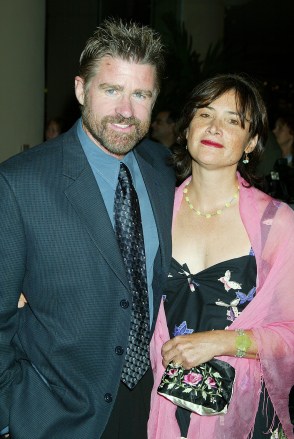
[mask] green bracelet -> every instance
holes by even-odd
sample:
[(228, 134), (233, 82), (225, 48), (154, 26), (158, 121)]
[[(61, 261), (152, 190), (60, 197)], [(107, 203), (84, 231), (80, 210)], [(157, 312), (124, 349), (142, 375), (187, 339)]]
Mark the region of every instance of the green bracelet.
[(239, 358), (243, 358), (251, 345), (252, 344), (251, 341), (250, 337), (245, 333), (243, 329), (236, 329), (235, 332), (237, 333), (236, 342), (236, 352), (235, 356)]

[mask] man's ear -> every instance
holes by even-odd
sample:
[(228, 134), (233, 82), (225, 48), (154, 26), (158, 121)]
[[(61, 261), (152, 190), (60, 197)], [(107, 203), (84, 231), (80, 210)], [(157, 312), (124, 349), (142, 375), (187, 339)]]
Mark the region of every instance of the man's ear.
[(254, 150), (257, 144), (258, 140), (258, 135), (255, 136), (255, 137), (251, 139), (245, 149), (245, 153), (249, 154), (250, 153)]
[(76, 76), (75, 79), (75, 94), (77, 99), (80, 104), (80, 105), (84, 105), (84, 94), (85, 96), (84, 89), (84, 80), (80, 76)]

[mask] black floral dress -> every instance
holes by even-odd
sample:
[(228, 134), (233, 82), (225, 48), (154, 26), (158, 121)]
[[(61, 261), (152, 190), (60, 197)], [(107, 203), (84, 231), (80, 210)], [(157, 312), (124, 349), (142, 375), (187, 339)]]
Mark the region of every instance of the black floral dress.
[[(213, 330), (222, 330), (228, 327), (239, 315), (255, 296), (256, 290), (256, 277), (257, 271), (255, 257), (252, 249), (248, 255), (218, 263), (196, 274), (191, 274), (188, 266), (179, 264), (176, 260), (172, 259), (166, 290), (163, 298), (170, 337), (198, 332)], [(182, 436), (186, 436), (190, 420), (190, 411), (178, 407), (176, 414)], [(259, 431), (267, 431), (263, 413), (259, 422), (256, 418), (256, 425), (261, 422), (258, 428)], [(257, 435), (253, 437), (268, 437)], [(267, 416), (271, 414), (268, 411)]]

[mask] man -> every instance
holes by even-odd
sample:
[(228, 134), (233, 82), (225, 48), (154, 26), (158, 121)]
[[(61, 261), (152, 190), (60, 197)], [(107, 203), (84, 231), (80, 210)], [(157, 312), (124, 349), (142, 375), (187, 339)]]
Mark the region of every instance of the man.
[[(80, 58), (80, 71), (75, 80), (75, 93), (81, 106), (82, 118), (65, 134), (12, 158), (0, 166), (1, 239), (0, 246), (0, 432), (8, 428), (12, 439), (82, 439), (145, 438), (152, 381), (148, 360), (148, 344), (153, 331), (171, 255), (170, 231), (174, 190), (174, 173), (166, 164), (167, 150), (148, 140), (141, 141), (149, 129), (151, 114), (159, 89), (163, 66), (162, 44), (158, 35), (148, 28), (107, 19), (90, 37)], [(141, 261), (129, 267), (129, 247), (139, 238)], [(137, 202), (132, 219), (120, 218), (128, 207), (121, 198), (130, 194)], [(25, 297), (26, 305), (17, 312), (17, 304), (21, 291)], [(134, 223), (144, 231), (132, 233)], [(133, 243), (121, 231), (125, 226)], [(140, 334), (142, 348), (134, 342)], [(126, 175), (128, 188), (123, 187)], [(142, 249), (142, 232), (145, 244)]]
[(163, 110), (158, 112), (154, 120), (151, 125), (151, 138), (159, 142), (169, 148), (172, 148), (176, 142), (177, 138), (177, 126), (178, 116), (176, 112), (171, 110)]

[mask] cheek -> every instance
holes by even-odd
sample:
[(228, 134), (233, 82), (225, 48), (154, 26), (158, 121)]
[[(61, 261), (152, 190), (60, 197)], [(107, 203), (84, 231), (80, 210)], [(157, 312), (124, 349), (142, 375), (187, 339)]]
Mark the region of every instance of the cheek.
[[(134, 116), (140, 120), (143, 121), (150, 121), (151, 117), (152, 108), (152, 104), (151, 103), (147, 103), (145, 104), (135, 104), (134, 109)], [(158, 124), (157, 126), (156, 124), (156, 128), (159, 128)]]
[(97, 118), (101, 119), (106, 116), (114, 116), (115, 114), (115, 106), (113, 102), (107, 99), (104, 99), (100, 97), (102, 96), (91, 95), (87, 101), (88, 107), (91, 111), (91, 112), (95, 114)]

